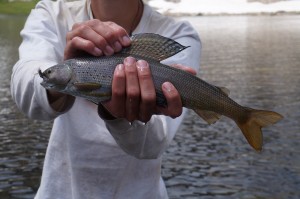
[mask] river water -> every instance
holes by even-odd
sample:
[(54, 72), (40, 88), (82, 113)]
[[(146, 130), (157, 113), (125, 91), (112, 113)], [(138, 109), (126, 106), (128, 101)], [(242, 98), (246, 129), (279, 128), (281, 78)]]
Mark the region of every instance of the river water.
[[(207, 199), (212, 198), (225, 199), (229, 198), (254, 199), (295, 199), (300, 198), (300, 130), (300, 16), (287, 15), (289, 16), (229, 16), (189, 17), (184, 19), (189, 20), (199, 32), (203, 47), (201, 69), (198, 76), (216, 85), (227, 87), (231, 92), (230, 96), (241, 104), (255, 108), (274, 110), (282, 114), (285, 118), (277, 124), (264, 129), (264, 149), (259, 154), (249, 147), (240, 131), (230, 119), (223, 118), (214, 125), (208, 125), (191, 111), (190, 111), (171, 145), (164, 156), (162, 173), (167, 186), (170, 198), (186, 198), (190, 199), (203, 198)], [(43, 160), (51, 127), (51, 122), (42, 122), (29, 120), (20, 113), (12, 101), (9, 90), (11, 70), (18, 57), (17, 48), (20, 42), (19, 32), (25, 21), (25, 17), (14, 17), (0, 16), (0, 150), (0, 198), (33, 198), (39, 184)]]

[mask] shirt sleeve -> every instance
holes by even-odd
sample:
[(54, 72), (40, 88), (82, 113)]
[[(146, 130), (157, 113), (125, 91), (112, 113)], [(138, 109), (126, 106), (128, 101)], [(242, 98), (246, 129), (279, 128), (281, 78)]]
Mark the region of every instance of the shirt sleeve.
[[(181, 116), (174, 119), (161, 115), (154, 115), (149, 122), (145, 124), (136, 120), (131, 124), (127, 121), (123, 119), (111, 120), (105, 120), (107, 128), (118, 144), (124, 151), (133, 156), (140, 159), (154, 159), (160, 157), (166, 149), (174, 137), (187, 111), (185, 107)], [(190, 47), (174, 56), (161, 62), (168, 65), (173, 64), (182, 64), (193, 68), (197, 71), (199, 70), (200, 62), (201, 43), (197, 33), (188, 23), (184, 22), (185, 23), (180, 23), (169, 28), (164, 27), (164, 32), (158, 32), (158, 33), (175, 40), (183, 45)]]
[(25, 24), (24, 28), (21, 32), (21, 36), (23, 40), (19, 48), (19, 60), (13, 68), (11, 80), (11, 94), (19, 109), (29, 117), (34, 119), (49, 120), (57, 117), (60, 113), (54, 111), (49, 105), (46, 91), (40, 84), (42, 80), (37, 73), (39, 69), (43, 70), (57, 63), (62, 60), (63, 50), (63, 43), (57, 33), (57, 27), (49, 10), (45, 1), (42, 1), (37, 4), (36, 8), (32, 10)]

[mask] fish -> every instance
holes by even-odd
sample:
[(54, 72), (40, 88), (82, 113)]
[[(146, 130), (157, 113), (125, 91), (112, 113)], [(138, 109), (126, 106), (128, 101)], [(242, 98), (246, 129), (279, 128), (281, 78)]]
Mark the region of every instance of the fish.
[(240, 129), (248, 142), (256, 151), (262, 151), (263, 137), (261, 128), (274, 124), (284, 117), (278, 113), (267, 110), (260, 110), (242, 106), (229, 97), (229, 90), (225, 88), (216, 86), (209, 83), (196, 76), (182, 70), (160, 63), (164, 60), (188, 48), (169, 38), (153, 33), (142, 33), (131, 36), (131, 45), (122, 49), (121, 51), (110, 56), (100, 56), (102, 57), (88, 56), (80, 57), (66, 60), (43, 71), (37, 71), (42, 79), (41, 85), (45, 88), (78, 97), (84, 98), (96, 104), (104, 102), (111, 98), (113, 73), (117, 65), (123, 63), (124, 59), (129, 56), (133, 57), (137, 60), (146, 60), (149, 64), (156, 93), (156, 105), (166, 107), (167, 103), (162, 91), (162, 84), (167, 81), (172, 83), (179, 92), (182, 102), (183, 107), (191, 109), (207, 122), (208, 124), (212, 124), (219, 120), (222, 115), (233, 120)]

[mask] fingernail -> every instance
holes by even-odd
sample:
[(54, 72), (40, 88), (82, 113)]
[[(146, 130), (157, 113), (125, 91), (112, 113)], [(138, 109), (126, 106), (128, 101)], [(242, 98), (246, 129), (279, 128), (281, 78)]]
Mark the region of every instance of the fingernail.
[(148, 63), (147, 62), (143, 60), (139, 60), (138, 62), (137, 60), (137, 68), (141, 71), (142, 71), (146, 68), (148, 67)]
[(105, 54), (107, 55), (111, 55), (115, 52), (114, 51), (110, 46), (106, 46), (105, 50)]
[(126, 45), (130, 45), (131, 41), (129, 37), (127, 36), (123, 36), (122, 40), (123, 44), (123, 45), (128, 46)]
[(119, 71), (123, 71), (124, 69), (124, 65), (123, 64), (119, 64), (117, 67), (117, 68)]
[(163, 88), (168, 92), (171, 92), (174, 88), (172, 84), (168, 82), (166, 82), (163, 84)]
[(117, 52), (121, 50), (122, 48), (121, 44), (117, 41), (114, 43), (114, 50)]
[(102, 52), (99, 48), (95, 47), (94, 50), (96, 56), (98, 56), (102, 55)]
[(120, 65), (117, 65), (115, 73), (117, 75), (123, 75), (124, 73), (124, 65), (122, 64), (118, 64)]
[(125, 57), (124, 63), (127, 65), (133, 65), (135, 61), (136, 60), (132, 57), (127, 57), (126, 59)]

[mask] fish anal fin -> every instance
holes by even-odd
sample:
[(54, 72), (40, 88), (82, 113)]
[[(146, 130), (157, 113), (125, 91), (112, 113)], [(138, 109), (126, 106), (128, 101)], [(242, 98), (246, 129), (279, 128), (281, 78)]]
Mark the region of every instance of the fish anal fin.
[(80, 82), (77, 82), (73, 83), (74, 86), (77, 90), (82, 91), (89, 91), (96, 90), (100, 88), (101, 88), (101, 84), (93, 82), (86, 82), (82, 83)]
[(174, 55), (187, 48), (187, 47), (182, 45), (175, 41), (169, 38), (164, 37), (160, 35), (152, 33), (144, 33), (140, 34), (137, 34), (130, 37), (132, 41), (130, 46), (126, 48), (123, 48), (122, 53), (130, 54), (152, 59), (157, 61), (161, 61), (170, 57)]
[(259, 110), (249, 109), (249, 111), (247, 119), (241, 119), (237, 121), (236, 122), (239, 127), (244, 135), (248, 142), (255, 150), (260, 151), (262, 150), (263, 141), (263, 137), (262, 133), (261, 128), (275, 123), (284, 117), (275, 112), (269, 111)]
[(212, 111), (202, 110), (194, 110), (199, 116), (209, 124), (213, 124), (214, 123), (220, 119), (221, 115)]
[(225, 95), (229, 96), (230, 92), (230, 90), (225, 87), (216, 87), (219, 88)]

